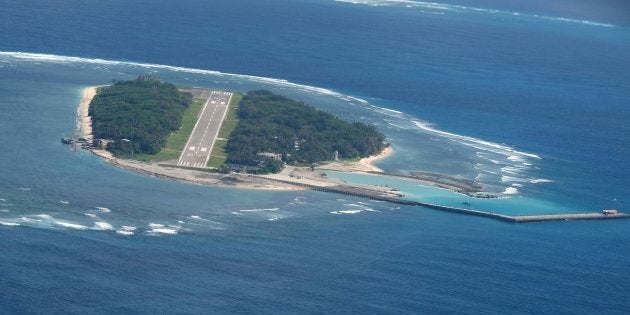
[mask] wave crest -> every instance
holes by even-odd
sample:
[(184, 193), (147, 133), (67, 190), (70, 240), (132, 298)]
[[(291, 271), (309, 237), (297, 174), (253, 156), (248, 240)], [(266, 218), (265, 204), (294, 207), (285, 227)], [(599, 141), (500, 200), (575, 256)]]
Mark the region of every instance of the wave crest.
[[(421, 13), (442, 14), (450, 12), (460, 13), (465, 12), (478, 12), (492, 14), (498, 14), (515, 17), (521, 17), (539, 19), (556, 22), (560, 22), (580, 24), (589, 26), (604, 27), (615, 27), (615, 25), (607, 23), (563, 17), (558, 17), (533, 14), (528, 14), (517, 12), (503, 10), (484, 8), (442, 3), (429, 2), (405, 0), (333, 0), (336, 2), (349, 3), (359, 5), (365, 5), (375, 7), (401, 7), (420, 10)], [(425, 10), (434, 10), (432, 11), (423, 11)]]

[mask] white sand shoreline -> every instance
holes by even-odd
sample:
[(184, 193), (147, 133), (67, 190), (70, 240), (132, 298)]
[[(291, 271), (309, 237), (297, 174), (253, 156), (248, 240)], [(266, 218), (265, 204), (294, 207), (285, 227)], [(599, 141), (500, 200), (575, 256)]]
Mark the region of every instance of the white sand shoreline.
[(89, 141), (93, 141), (92, 130), (92, 123), (91, 118), (89, 115), (89, 107), (92, 100), (96, 94), (98, 86), (91, 86), (83, 90), (83, 95), (77, 110), (77, 122), (78, 134), (80, 138), (83, 138)]
[(375, 155), (360, 159), (359, 161), (343, 161), (343, 160), (324, 163), (316, 169), (323, 170), (328, 170), (341, 172), (368, 173), (385, 173), (382, 169), (373, 164), (377, 162), (387, 158), (392, 154), (394, 150), (391, 145), (390, 145), (377, 155)]
[(387, 158), (388, 157), (393, 153), (393, 149), (391, 145), (388, 145), (382, 152), (377, 155), (372, 156), (364, 158), (361, 159), (358, 163), (361, 165), (366, 167), (370, 169), (374, 172), (382, 172), (384, 171), (380, 168), (374, 165), (377, 162)]

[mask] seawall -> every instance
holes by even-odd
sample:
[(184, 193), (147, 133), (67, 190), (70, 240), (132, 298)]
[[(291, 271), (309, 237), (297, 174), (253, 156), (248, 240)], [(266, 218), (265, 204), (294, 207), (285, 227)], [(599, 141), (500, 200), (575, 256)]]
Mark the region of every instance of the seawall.
[(630, 214), (621, 213), (611, 214), (604, 214), (600, 212), (588, 213), (557, 214), (519, 216), (512, 216), (477, 210), (446, 206), (442, 205), (410, 200), (402, 199), (400, 195), (396, 195), (392, 193), (384, 193), (349, 185), (323, 186), (319, 186), (291, 181), (277, 180), (283, 182), (300, 186), (314, 190), (370, 198), (370, 199), (405, 205), (418, 206), (449, 212), (475, 216), (484, 217), (510, 223), (527, 223), (551, 221), (584, 220), (602, 220), (630, 218)]

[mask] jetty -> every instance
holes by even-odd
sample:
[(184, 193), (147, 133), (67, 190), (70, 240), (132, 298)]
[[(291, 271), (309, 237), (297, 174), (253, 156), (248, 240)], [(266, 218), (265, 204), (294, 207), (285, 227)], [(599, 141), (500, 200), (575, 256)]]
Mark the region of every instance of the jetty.
[(485, 211), (454, 207), (418, 201), (403, 199), (404, 196), (396, 190), (373, 186), (347, 184), (329, 185), (319, 185), (312, 182), (297, 180), (288, 180), (273, 178), (273, 180), (299, 186), (318, 191), (349, 195), (368, 198), (374, 200), (383, 201), (402, 205), (417, 206), (459, 214), (469, 215), (488, 218), (509, 223), (527, 223), (553, 221), (586, 220), (604, 220), (630, 218), (630, 214), (622, 213), (615, 210), (604, 210), (600, 212), (584, 213), (550, 214), (514, 216)]

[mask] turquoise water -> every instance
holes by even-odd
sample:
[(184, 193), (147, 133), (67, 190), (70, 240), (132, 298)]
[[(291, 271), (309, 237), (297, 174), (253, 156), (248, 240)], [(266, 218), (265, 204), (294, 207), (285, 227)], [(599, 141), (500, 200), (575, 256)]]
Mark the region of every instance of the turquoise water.
[(403, 195), (405, 199), (461, 208), (465, 208), (509, 215), (524, 215), (543, 214), (566, 213), (589, 212), (588, 209), (583, 209), (568, 207), (565, 205), (531, 197), (517, 196), (504, 196), (499, 198), (487, 199), (470, 197), (462, 194), (458, 194), (448, 190), (418, 184), (410, 180), (400, 179), (391, 177), (361, 174), (355, 174), (335, 172), (326, 172), (330, 177), (341, 179), (350, 183), (356, 183), (398, 188)]
[(481, 200), (400, 180), (352, 174), (334, 174), (352, 182), (397, 186), (408, 198), (471, 208), (510, 214), (523, 214), (589, 211), (612, 207), (626, 209), (630, 172), (627, 162), (630, 36), (625, 5), (575, 0), (523, 3), (454, 1), (448, 4), (390, 1), (248, 1), (155, 1), (69, 1), (4, 3), (0, 15), (0, 229), (0, 313), (576, 313), (627, 313), (629, 274), (628, 221), (556, 222), (516, 225), (479, 218), (314, 191), (278, 192), (216, 188), (175, 182), (135, 174), (112, 166), (85, 151), (72, 151), (58, 140), (72, 133), (82, 88), (151, 73), (178, 84), (242, 92), (263, 87), (305, 102), (342, 117), (376, 124), (393, 144), (395, 154), (378, 164), (388, 172), (430, 171), (479, 180), (490, 193), (519, 192), (499, 199)]

